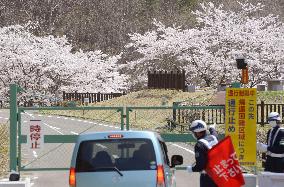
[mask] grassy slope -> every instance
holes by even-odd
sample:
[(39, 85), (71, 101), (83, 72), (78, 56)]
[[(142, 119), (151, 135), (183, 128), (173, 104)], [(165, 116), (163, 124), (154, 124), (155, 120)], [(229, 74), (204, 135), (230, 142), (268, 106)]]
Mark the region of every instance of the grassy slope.
[[(163, 100), (166, 100), (166, 105), (171, 106), (173, 102), (186, 101), (187, 105), (206, 105), (211, 103), (214, 98), (217, 93), (209, 89), (205, 89), (192, 93), (173, 90), (154, 89), (148, 90), (149, 89), (136, 92), (130, 93), (121, 97), (106, 101), (94, 104), (91, 106), (118, 106), (122, 107), (127, 106), (162, 106)], [(173, 111), (167, 110), (160, 111), (154, 110), (137, 110), (130, 113), (130, 124), (134, 127), (143, 129), (148, 128), (152, 129), (158, 126), (164, 125), (166, 122), (166, 118), (171, 117)], [(118, 124), (120, 123), (120, 114), (115, 111), (106, 110), (102, 111), (97, 110), (93, 111), (60, 111), (61, 115), (78, 117), (82, 118), (99, 120), (103, 121), (107, 121)], [(258, 104), (262, 99), (266, 103), (284, 103), (284, 92), (258, 92)]]
[[(144, 90), (136, 92), (131, 93), (118, 98), (113, 99), (108, 101), (93, 104), (93, 106), (147, 106), (162, 106), (163, 100), (167, 101), (164, 104), (167, 106), (172, 106), (173, 102), (186, 101), (190, 105), (194, 104), (195, 105), (202, 104), (200, 105), (209, 104), (215, 93), (211, 90), (205, 90), (193, 93), (179, 91), (173, 90), (161, 90), (153, 89), (151, 90)], [(172, 110), (135, 110), (130, 113), (130, 124), (134, 127), (140, 129), (153, 129), (160, 126), (164, 126), (166, 123), (166, 118), (172, 117)], [(81, 118), (94, 119), (98, 120), (107, 121), (118, 124), (120, 123), (120, 114), (115, 111), (101, 111), (95, 110), (93, 111), (60, 111), (61, 115), (81, 117)]]
[(8, 164), (9, 145), (9, 141), (6, 141), (9, 139), (8, 134), (8, 125), (6, 124), (0, 124), (0, 176), (6, 175), (8, 171)]

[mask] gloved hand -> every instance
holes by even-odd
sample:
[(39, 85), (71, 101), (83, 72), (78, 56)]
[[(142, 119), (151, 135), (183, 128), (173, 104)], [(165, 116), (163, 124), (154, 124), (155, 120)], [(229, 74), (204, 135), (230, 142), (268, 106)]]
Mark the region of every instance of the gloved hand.
[(267, 152), (267, 149), (268, 145), (258, 142), (257, 143), (257, 150), (261, 152)]
[(187, 166), (187, 171), (190, 173), (194, 172), (192, 170), (192, 166)]
[(209, 130), (211, 128), (215, 129), (216, 127), (216, 123), (215, 123), (211, 125), (209, 125)]

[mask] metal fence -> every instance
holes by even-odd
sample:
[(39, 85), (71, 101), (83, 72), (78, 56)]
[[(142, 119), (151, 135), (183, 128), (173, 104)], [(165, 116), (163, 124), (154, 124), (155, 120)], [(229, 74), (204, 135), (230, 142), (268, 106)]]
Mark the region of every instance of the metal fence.
[(101, 92), (95, 93), (88, 93), (90, 92), (82, 93), (73, 92), (75, 93), (69, 93), (63, 92), (62, 98), (63, 96), (63, 101), (81, 101), (82, 103), (86, 102), (85, 99), (89, 100), (88, 101), (88, 103), (94, 103), (103, 101), (111, 99), (117, 97), (119, 97), (126, 94), (124, 93), (112, 93), (114, 92), (108, 93), (99, 93)]
[(284, 118), (283, 120), (284, 114), (284, 104), (265, 104), (262, 100), (260, 104), (257, 104), (257, 123), (263, 126), (264, 125), (268, 123), (267, 118), (268, 114), (271, 112), (278, 112), (282, 118), (282, 123), (284, 123)]
[[(209, 105), (212, 106), (218, 106), (222, 108), (214, 109), (207, 109), (195, 111), (193, 110), (179, 109), (173, 112), (173, 121), (174, 121), (180, 124), (190, 122), (196, 119), (201, 119), (205, 121), (206, 123), (211, 124), (215, 123), (218, 124), (224, 124), (225, 122), (225, 105)], [(261, 101), (261, 103), (257, 105), (257, 124), (263, 125), (268, 124), (267, 117), (270, 112), (278, 112), (282, 118), (282, 123), (284, 123), (284, 104), (267, 104), (263, 102), (265, 101)]]

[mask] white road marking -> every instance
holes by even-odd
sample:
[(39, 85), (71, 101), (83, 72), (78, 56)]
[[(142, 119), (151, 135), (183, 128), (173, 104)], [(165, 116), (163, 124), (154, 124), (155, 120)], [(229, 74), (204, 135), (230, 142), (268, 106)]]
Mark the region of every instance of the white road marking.
[(58, 130), (57, 131), (58, 127), (54, 127), (49, 125), (45, 123), (43, 124), (45, 125), (59, 133), (59, 134), (64, 135), (63, 133)]
[(3, 118), (7, 120), (10, 118)]
[(91, 124), (93, 124), (93, 122), (88, 122)]
[(71, 130), (71, 134), (78, 135), (80, 134), (72, 131)]
[(37, 153), (35, 152), (37, 151), (33, 151), (33, 155), (36, 159), (38, 157)]
[(76, 121), (81, 122), (83, 120), (78, 120)]
[(172, 145), (173, 145), (179, 148), (191, 153), (191, 154), (195, 154), (194, 151), (191, 150), (181, 146), (177, 144), (173, 143)]
[(76, 120), (72, 118), (71, 120), (73, 121)]
[(4, 117), (0, 117), (1, 118), (2, 118)]
[(109, 127), (113, 128), (113, 126), (111, 124)]
[(100, 126), (102, 126), (102, 124), (97, 124)]
[(82, 122), (87, 123), (86, 119), (85, 121)]
[(119, 127), (114, 127), (115, 129), (119, 129)]
[(108, 127), (108, 125), (103, 125), (104, 127)]
[(57, 119), (58, 119), (62, 118), (58, 116)]
[(46, 117), (51, 118), (53, 116), (48, 116)]
[(30, 117), (34, 118), (36, 117), (32, 116), (34, 115), (27, 112), (25, 114), (29, 115)]
[(65, 117), (64, 119), (66, 120), (69, 119)]
[(44, 116), (40, 114), (37, 116), (41, 117)]
[(23, 123), (27, 123), (27, 121), (23, 121)]

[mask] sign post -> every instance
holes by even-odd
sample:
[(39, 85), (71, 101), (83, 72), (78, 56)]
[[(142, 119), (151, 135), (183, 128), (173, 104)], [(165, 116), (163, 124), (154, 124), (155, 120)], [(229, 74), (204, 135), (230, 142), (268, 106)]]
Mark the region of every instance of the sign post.
[(17, 165), (17, 141), (16, 143), (17, 137), (17, 115), (18, 111), (17, 104), (17, 98), (18, 86), (15, 84), (11, 84), (10, 87), (10, 168), (11, 172), (12, 170), (16, 171)]

